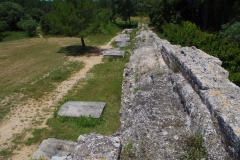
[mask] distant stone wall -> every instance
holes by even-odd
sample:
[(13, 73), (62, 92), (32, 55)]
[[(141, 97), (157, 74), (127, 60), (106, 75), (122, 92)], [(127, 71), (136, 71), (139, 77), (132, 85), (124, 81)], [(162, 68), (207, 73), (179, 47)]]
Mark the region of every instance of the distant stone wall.
[[(221, 67), (222, 62), (218, 58), (211, 56), (200, 50), (194, 47), (182, 47), (178, 45), (171, 45), (168, 41), (160, 39), (157, 35), (149, 31), (154, 39), (155, 41), (155, 47), (159, 52), (163, 56), (164, 60), (169, 67), (177, 72), (179, 71), (190, 84), (195, 91), (200, 97), (202, 101), (208, 108), (211, 114), (216, 121), (216, 125), (220, 128), (221, 133), (224, 137), (224, 141), (227, 149), (232, 155), (238, 159), (240, 158), (240, 94), (240, 88), (228, 80), (228, 72)], [(189, 95), (181, 95), (186, 97)]]

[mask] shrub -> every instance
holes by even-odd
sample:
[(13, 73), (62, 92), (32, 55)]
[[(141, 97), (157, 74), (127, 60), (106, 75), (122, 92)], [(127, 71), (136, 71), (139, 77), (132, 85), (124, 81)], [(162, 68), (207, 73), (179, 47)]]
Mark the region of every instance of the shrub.
[(201, 31), (196, 25), (190, 22), (184, 22), (182, 26), (177, 25), (173, 24), (169, 24), (165, 23), (162, 27), (164, 37), (174, 44), (179, 44), (183, 46), (195, 46), (200, 49), (211, 55), (219, 58), (223, 63), (223, 67), (227, 70), (228, 70), (230, 74), (229, 79), (234, 83), (240, 86), (240, 75), (239, 77), (240, 71), (240, 52), (239, 47), (237, 42), (232, 42), (226, 39), (222, 39), (216, 35)]
[(231, 25), (227, 24), (223, 25), (222, 28), (222, 29), (219, 34), (220, 37), (225, 38), (231, 41), (235, 41), (240, 42), (240, 22), (235, 22), (235, 23)]
[(27, 32), (28, 36), (32, 37), (33, 36), (36, 34), (36, 28), (38, 24), (35, 20), (22, 20), (16, 24), (20, 27), (18, 28), (21, 28)]

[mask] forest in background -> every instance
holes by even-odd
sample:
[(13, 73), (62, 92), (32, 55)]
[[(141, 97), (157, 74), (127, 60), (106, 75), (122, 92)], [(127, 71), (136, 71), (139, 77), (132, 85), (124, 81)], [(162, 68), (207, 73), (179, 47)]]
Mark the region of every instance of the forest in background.
[(85, 46), (84, 38), (90, 35), (98, 33), (108, 33), (106, 27), (108, 23), (116, 23), (116, 19), (120, 18), (125, 21), (128, 27), (132, 27), (131, 17), (138, 16), (149, 16), (151, 23), (150, 25), (156, 29), (160, 34), (164, 38), (168, 39), (171, 43), (189, 46), (196, 46), (209, 54), (219, 58), (223, 61), (223, 67), (230, 72), (230, 80), (240, 86), (240, 53), (239, 49), (240, 39), (240, 2), (237, 0), (152, 0), (56, 0), (52, 1), (40, 0), (0, 0), (0, 40), (7, 36), (6, 32), (17, 31), (25, 31), (27, 36), (32, 37), (36, 35), (36, 30), (39, 26), (45, 35), (59, 35), (80, 37), (83, 49)]

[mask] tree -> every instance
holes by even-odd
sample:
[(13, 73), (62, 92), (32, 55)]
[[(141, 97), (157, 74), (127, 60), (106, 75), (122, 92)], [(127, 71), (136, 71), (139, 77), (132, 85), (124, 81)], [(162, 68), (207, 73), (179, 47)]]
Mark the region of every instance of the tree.
[(18, 23), (19, 28), (20, 28), (26, 31), (28, 35), (29, 36), (31, 37), (36, 34), (36, 28), (38, 24), (35, 20), (22, 20), (19, 22)]
[(231, 25), (227, 24), (224, 25), (223, 24), (222, 29), (219, 34), (220, 37), (225, 38), (231, 41), (235, 41), (240, 42), (240, 22), (235, 22), (235, 23)]
[(179, 13), (179, 8), (178, 10), (180, 0), (152, 0), (149, 2), (151, 6), (151, 9), (149, 13), (149, 16), (151, 20), (151, 22), (159, 28), (161, 28), (161, 25), (165, 22), (172, 22), (176, 21), (176, 17)]
[(7, 28), (10, 30), (17, 30), (19, 29), (17, 25), (17, 24), (20, 20), (24, 14), (24, 12), (23, 8), (19, 5), (15, 3), (7, 2), (3, 2), (1, 3), (0, 4), (0, 23), (4, 23), (3, 22), (7, 24)]
[(114, 15), (118, 14), (122, 19), (123, 20), (130, 23), (131, 26), (130, 16), (131, 17), (136, 15), (136, 8), (137, 0), (112, 0), (111, 3), (111, 7), (112, 11), (114, 14)]
[(8, 26), (6, 21), (0, 21), (0, 41), (2, 41), (3, 35), (2, 33), (5, 29), (6, 31), (7, 26)]
[(53, 2), (54, 4), (54, 10), (48, 14), (45, 15), (41, 21), (41, 26), (42, 30), (46, 33), (55, 34), (62, 34), (68, 36), (77, 36), (81, 38), (82, 47), (85, 49), (85, 45), (84, 38), (85, 38), (89, 35), (97, 32), (101, 28), (102, 24), (107, 22), (106, 18), (102, 23), (103, 17), (105, 17), (108, 12), (107, 11), (102, 9), (97, 6), (97, 2), (95, 2), (91, 0), (78, 0), (65, 1), (57, 0)]

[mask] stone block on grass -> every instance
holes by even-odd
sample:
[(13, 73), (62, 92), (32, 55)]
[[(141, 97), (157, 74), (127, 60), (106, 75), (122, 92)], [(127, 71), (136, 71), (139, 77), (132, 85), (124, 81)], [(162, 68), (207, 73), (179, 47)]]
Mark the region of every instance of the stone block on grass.
[(88, 117), (90, 116), (94, 118), (99, 118), (101, 115), (103, 110), (106, 105), (106, 103), (104, 102), (93, 102), (75, 101), (69, 101), (67, 102), (61, 106), (60, 110), (58, 111), (58, 115), (61, 116), (70, 117), (74, 117), (78, 118), (82, 116)]
[(124, 56), (125, 52), (120, 50), (121, 49), (118, 48), (114, 49), (109, 49), (104, 51), (103, 53), (103, 57), (106, 58), (111, 58), (109, 57), (114, 58), (124, 58)]

